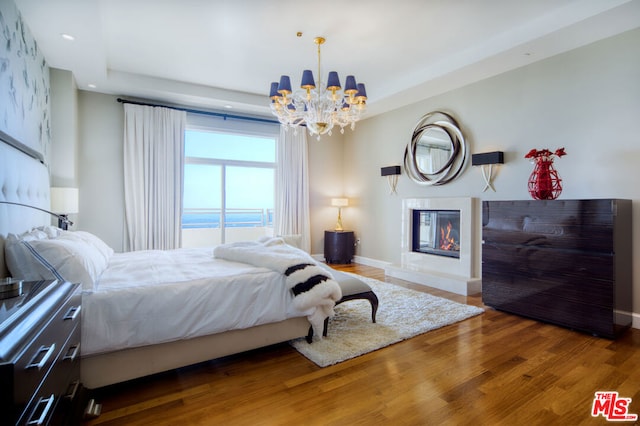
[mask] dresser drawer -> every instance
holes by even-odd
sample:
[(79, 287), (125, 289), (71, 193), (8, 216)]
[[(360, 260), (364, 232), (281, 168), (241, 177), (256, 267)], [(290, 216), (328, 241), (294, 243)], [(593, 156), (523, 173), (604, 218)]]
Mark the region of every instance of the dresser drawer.
[(68, 412), (80, 386), (80, 344), (81, 330), (78, 323), (58, 354), (46, 377), (23, 412), (18, 422), (19, 425), (38, 424), (62, 424), (65, 416)]
[[(41, 331), (26, 347), (15, 362), (14, 377), (14, 401), (16, 413), (23, 413), (26, 406), (36, 402), (45, 388), (42, 384), (46, 377), (57, 369), (60, 363), (64, 364), (64, 357), (72, 355), (74, 345), (78, 347), (77, 354), (74, 359), (79, 359), (80, 323), (80, 293), (69, 298), (51, 318)], [(58, 395), (62, 394), (66, 389), (53, 391), (52, 393)], [(39, 404), (44, 407), (47, 403)]]

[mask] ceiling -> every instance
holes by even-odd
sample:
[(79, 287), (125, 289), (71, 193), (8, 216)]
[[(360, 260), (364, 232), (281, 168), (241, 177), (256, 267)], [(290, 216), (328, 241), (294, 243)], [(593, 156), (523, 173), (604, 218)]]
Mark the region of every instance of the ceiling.
[[(366, 84), (368, 95), (368, 116), (382, 113), (640, 26), (640, 0), (324, 0), (14, 0), (50, 67), (72, 71), (80, 89), (219, 110), (232, 107), (232, 112), (269, 115), (268, 96), (270, 83), (284, 74), (291, 75), (292, 85), (298, 85), (303, 68), (317, 72), (317, 53), (313, 38), (322, 35), (327, 41), (322, 47), (323, 81), (328, 71), (337, 70), (343, 83), (347, 74), (354, 74), (357, 81)], [(62, 34), (74, 35), (74, 41), (64, 40)]]

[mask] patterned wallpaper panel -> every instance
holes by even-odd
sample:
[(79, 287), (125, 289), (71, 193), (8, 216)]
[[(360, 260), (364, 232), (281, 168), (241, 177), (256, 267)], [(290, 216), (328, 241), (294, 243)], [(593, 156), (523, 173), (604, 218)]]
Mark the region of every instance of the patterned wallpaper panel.
[(50, 119), (50, 91), (49, 68), (29, 30), (12, 0), (0, 0), (0, 130), (27, 146), (41, 153), (48, 163), (51, 142)]

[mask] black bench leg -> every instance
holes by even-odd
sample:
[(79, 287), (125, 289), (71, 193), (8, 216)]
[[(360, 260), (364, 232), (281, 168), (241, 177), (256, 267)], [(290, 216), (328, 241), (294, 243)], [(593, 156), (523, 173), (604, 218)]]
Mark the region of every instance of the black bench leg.
[(367, 298), (371, 304), (372, 308), (372, 322), (376, 324), (376, 315), (378, 308), (379, 301), (378, 300), (377, 296), (372, 292), (371, 292), (367, 294)]
[[(345, 296), (335, 304), (336, 306), (341, 303), (351, 300), (361, 299), (365, 299), (369, 301), (371, 305), (372, 311), (372, 322), (376, 324), (376, 314), (378, 309), (379, 301), (377, 297), (373, 291), (361, 293)], [(327, 335), (329, 317), (324, 320), (323, 335), (325, 338)], [(314, 328), (310, 327), (309, 332), (306, 339), (308, 343), (312, 343), (313, 339), (313, 329)]]

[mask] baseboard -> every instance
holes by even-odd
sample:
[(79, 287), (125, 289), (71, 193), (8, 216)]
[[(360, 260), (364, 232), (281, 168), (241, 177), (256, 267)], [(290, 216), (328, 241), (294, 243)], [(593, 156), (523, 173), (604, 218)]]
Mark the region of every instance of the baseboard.
[(640, 329), (640, 314), (636, 313), (632, 313), (632, 328), (639, 329)]
[[(386, 266), (391, 264), (391, 262), (387, 262), (369, 258), (364, 257), (355, 255), (352, 262), (367, 266), (378, 267), (376, 268), (384, 269)], [(320, 262), (324, 262), (325, 260), (324, 254), (312, 254), (311, 257)]]
[(391, 265), (391, 262), (387, 262), (369, 258), (355, 255), (357, 256), (354, 256), (354, 262), (357, 263), (368, 266), (376, 267), (382, 269), (384, 269), (386, 266)]

